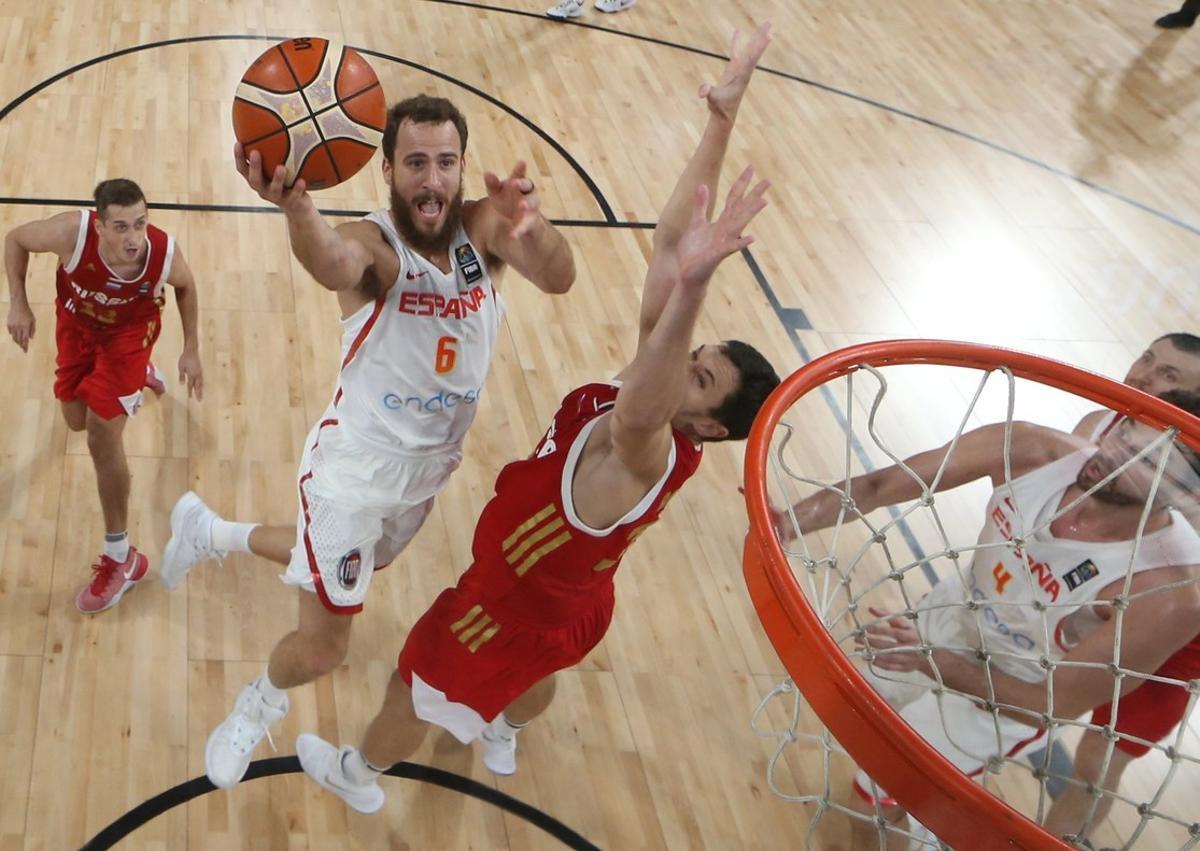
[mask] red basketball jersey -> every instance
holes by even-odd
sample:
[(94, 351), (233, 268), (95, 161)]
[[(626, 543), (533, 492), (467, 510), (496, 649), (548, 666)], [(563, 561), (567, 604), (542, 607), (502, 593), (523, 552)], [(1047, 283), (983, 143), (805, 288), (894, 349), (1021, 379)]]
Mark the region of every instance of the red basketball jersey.
[(627, 548), (649, 526), (657, 520), (669, 500), (699, 466), (702, 448), (675, 430), (667, 471), (635, 508), (606, 530), (588, 528), (575, 514), (572, 497), (572, 484), (579, 457), (593, 427), (614, 405), (620, 385), (596, 382), (576, 389), (564, 398), (551, 426), (529, 458), (506, 465), (497, 479), (495, 495), (485, 507), (477, 525), (473, 545), (474, 564), (459, 584), (477, 589), (500, 615), (506, 613), (533, 625), (550, 626), (568, 621), (612, 599), (613, 576)]
[(57, 268), (57, 297), (64, 309), (97, 328), (104, 328), (134, 324), (156, 318), (161, 311), (165, 282), (170, 273), (175, 247), (173, 237), (149, 223), (146, 230), (147, 251), (143, 269), (134, 279), (123, 279), (112, 272), (100, 256), (95, 211), (81, 210), (81, 223), (74, 252), (68, 263)]

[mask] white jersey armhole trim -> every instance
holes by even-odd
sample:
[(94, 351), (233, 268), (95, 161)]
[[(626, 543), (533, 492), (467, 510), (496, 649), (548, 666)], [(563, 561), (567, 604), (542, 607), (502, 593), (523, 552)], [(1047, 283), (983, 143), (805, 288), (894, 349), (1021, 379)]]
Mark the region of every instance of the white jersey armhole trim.
[(379, 210), (370, 212), (361, 220), (370, 222), (378, 227), (385, 241), (391, 248), (398, 258), (398, 271), (394, 280), (389, 286), (388, 294), (390, 297), (392, 289), (398, 289), (407, 271), (407, 266), (403, 241), (400, 237), (391, 218), (391, 213), (387, 210)]
[(84, 209), (79, 210), (81, 217), (76, 244), (72, 255), (68, 263), (63, 267), (65, 272), (70, 273), (74, 272), (77, 267), (80, 260), (86, 243), (87, 231), (87, 227), (89, 219), (89, 211)]
[(676, 459), (675, 441), (672, 436), (666, 469), (661, 477), (632, 509), (610, 526), (602, 530), (596, 530), (584, 523), (578, 516), (574, 508), (572, 496), (572, 487), (576, 466), (592, 430), (609, 413), (595, 418), (585, 425), (571, 446), (564, 467), (561, 482), (561, 499), (568, 522), (577, 529), (593, 537), (605, 537), (621, 525), (633, 522), (642, 517), (658, 496), (673, 470)]
[(1122, 416), (1121, 414), (1115, 411), (1109, 411), (1106, 416), (1102, 416), (1093, 430), (1090, 436), (1090, 442), (1094, 444), (1097, 443), (1107, 430), (1113, 427)]
[(167, 280), (171, 271), (175, 250), (175, 242), (173, 237), (168, 234), (164, 263), (157, 286), (161, 287)]

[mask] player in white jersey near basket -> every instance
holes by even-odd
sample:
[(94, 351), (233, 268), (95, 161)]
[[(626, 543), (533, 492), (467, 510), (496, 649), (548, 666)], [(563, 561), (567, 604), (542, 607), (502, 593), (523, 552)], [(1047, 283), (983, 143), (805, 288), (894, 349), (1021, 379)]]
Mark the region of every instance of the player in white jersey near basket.
[(342, 366), (332, 402), (308, 435), (299, 468), (297, 527), (273, 527), (224, 521), (190, 491), (178, 501), (171, 516), (172, 536), (163, 557), (161, 576), (169, 588), (175, 588), (194, 564), (235, 551), (249, 551), (287, 567), (282, 582), (301, 588), (298, 628), (276, 644), (264, 674), (242, 689), (232, 713), (209, 736), (205, 756), (207, 777), (220, 788), (238, 784), (268, 727), (288, 711), (286, 691), (332, 671), (346, 657), (352, 616), (361, 610), (373, 572), (400, 554), (427, 518), (435, 498), (461, 460), (463, 438), (473, 419), (499, 332), (503, 305), (494, 283), (506, 264), (547, 293), (566, 293), (575, 277), (573, 255), (563, 236), (541, 216), (535, 188), (520, 162), (505, 181), (486, 173), (487, 199), (462, 201), (467, 125), (461, 113), (448, 100), (421, 95), (395, 104), (389, 111), (384, 137), (383, 175), (391, 194), (391, 207), (333, 229), (324, 221), (300, 181), (288, 190), (282, 166), (267, 181), (258, 154), (235, 149), (235, 163), (252, 188), (286, 214), (293, 253), (320, 285), (337, 292), (343, 318)]
[[(1110, 724), (1120, 737), (1110, 750), (1108, 741), (1100, 732), (1085, 730), (1073, 755), (1073, 782), (1067, 784), (1050, 808), (1045, 821), (1046, 828), (1056, 834), (1080, 833), (1090, 811), (1090, 824), (1098, 824), (1108, 815), (1114, 800), (1110, 795), (1101, 795), (1092, 811), (1093, 795), (1087, 787), (1090, 783), (1110, 792), (1118, 791), (1125, 770), (1133, 761), (1149, 752), (1151, 743), (1163, 741), (1185, 716), (1190, 699), (1186, 688), (1159, 681), (1148, 681), (1121, 698), (1115, 717), (1110, 702), (1093, 710), (1090, 721), (1099, 728)], [(1131, 365), (1123, 382), (1157, 397), (1176, 389), (1200, 394), (1200, 337), (1184, 331), (1159, 336)], [(1200, 678), (1200, 624), (1196, 636), (1155, 671), (1156, 676), (1185, 682)], [(1122, 415), (1110, 410), (1099, 410), (1085, 416), (1072, 432), (1096, 444), (1123, 420)], [(1176, 506), (1195, 529), (1200, 526), (1200, 516), (1196, 498)]]
[[(908, 724), (965, 774), (976, 776), (991, 759), (1014, 755), (1042, 734), (1040, 713), (1047, 712), (1047, 677), (1040, 658), (1067, 663), (1100, 663), (1092, 667), (1063, 665), (1054, 670), (1052, 715), (1071, 719), (1111, 699), (1114, 679), (1109, 671), (1117, 628), (1121, 629), (1121, 667), (1127, 671), (1152, 672), (1195, 635), (1200, 618), (1200, 536), (1170, 504), (1193, 499), (1200, 490), (1200, 459), (1190, 450), (1171, 448), (1157, 493), (1149, 496), (1162, 447), (1123, 467), (1161, 435), (1149, 426), (1126, 419), (1095, 447), (1067, 433), (1027, 423), (1013, 423), (1010, 454), (1011, 486), (1005, 481), (1005, 424), (990, 425), (963, 434), (956, 444), (921, 453), (903, 462), (921, 482), (897, 465), (853, 478), (849, 487), (856, 509), (865, 515), (877, 508), (920, 498), (931, 481), (939, 492), (988, 476), (994, 486), (974, 556), (962, 559), (962, 577), (952, 571), (914, 606), (915, 619), (874, 609), (863, 640), (874, 651), (873, 669), (863, 673)], [(849, 806), (873, 821), (877, 805), (888, 822), (902, 828), (907, 812), (860, 769)], [(797, 527), (807, 533), (834, 524), (842, 504), (839, 493), (825, 490), (794, 505)], [(852, 825), (854, 848), (879, 848), (875, 823), (854, 819)], [(995, 717), (976, 700), (949, 692), (934, 694), (935, 668), (943, 683), (951, 689), (1007, 706)], [(1200, 416), (1200, 396), (1175, 390), (1162, 398)], [(1129, 572), (1133, 573), (1120, 625), (1112, 606), (1087, 604), (1121, 597)], [(906, 836), (890, 833), (888, 849), (908, 849)], [(786, 538), (792, 523), (785, 511), (776, 518)], [(1133, 690), (1142, 680), (1130, 675), (1121, 682), (1123, 691)], [(978, 661), (978, 650), (990, 654), (987, 669)], [(933, 653), (903, 651), (923, 644)], [(1144, 512), (1145, 526), (1135, 547)]]

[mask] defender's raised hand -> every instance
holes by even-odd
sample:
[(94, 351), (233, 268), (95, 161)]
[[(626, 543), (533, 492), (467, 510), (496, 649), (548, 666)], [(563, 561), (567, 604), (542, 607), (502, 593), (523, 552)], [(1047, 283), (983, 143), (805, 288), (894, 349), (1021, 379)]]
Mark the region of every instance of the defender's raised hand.
[(484, 174), (485, 184), (492, 207), (511, 223), (510, 238), (518, 239), (530, 231), (540, 216), (540, 199), (533, 181), (526, 176), (526, 163), (518, 160), (507, 179), (502, 180), (495, 174), (489, 171)]
[(282, 165), (278, 165), (269, 179), (264, 175), (261, 153), (255, 149), (247, 155), (241, 142), (234, 145), (234, 163), (239, 173), (251, 188), (263, 199), (285, 210), (306, 198), (306, 182), (302, 179), (296, 180), (290, 187), (286, 186), (287, 169)]
[(705, 285), (719, 263), (732, 254), (752, 244), (755, 238), (743, 234), (744, 229), (767, 204), (764, 194), (769, 187), (769, 181), (763, 180), (747, 191), (753, 176), (753, 167), (747, 167), (731, 187), (725, 205), (718, 218), (712, 222), (707, 221), (708, 187), (704, 185), (698, 187), (693, 197), (693, 214), (687, 229), (680, 239), (677, 251), (681, 282), (689, 287)]
[(710, 110), (732, 121), (735, 117), (742, 98), (754, 69), (770, 41), (771, 22), (764, 22), (744, 40), (740, 31), (735, 31), (732, 38), (729, 60), (720, 79), (715, 85), (706, 83), (700, 87), (699, 96), (706, 99)]

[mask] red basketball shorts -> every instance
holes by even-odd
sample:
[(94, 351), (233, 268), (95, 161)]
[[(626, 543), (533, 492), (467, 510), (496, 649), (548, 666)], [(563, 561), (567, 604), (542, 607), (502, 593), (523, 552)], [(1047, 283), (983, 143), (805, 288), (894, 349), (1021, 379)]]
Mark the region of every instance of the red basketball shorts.
[[(1187, 687), (1152, 681), (1143, 684), (1121, 698), (1118, 705), (1117, 722), (1113, 727), (1117, 732), (1150, 742), (1159, 742), (1167, 736), (1183, 717), (1189, 700)], [(1155, 675), (1187, 682), (1193, 679), (1200, 679), (1200, 634), (1165, 662)], [(1123, 737), (1117, 740), (1115, 747), (1134, 757), (1139, 757), (1148, 752), (1150, 747)], [(1093, 711), (1092, 723), (1102, 727), (1112, 721), (1112, 706), (1110, 702)]]
[[(605, 635), (613, 613), (612, 596), (607, 594), (585, 613), (563, 626), (548, 627), (532, 626), (497, 614), (482, 595), (461, 585), (444, 591), (411, 630), (397, 662), (400, 673), (411, 687), (415, 673), (423, 690), (440, 692), (449, 714), (467, 707), (479, 716), (476, 726), (480, 729), (534, 684), (553, 673), (580, 663)], [(442, 721), (443, 712), (422, 713), (418, 704), (418, 716), (446, 727), (467, 741), (479, 730), (455, 729)]]
[(80, 399), (101, 418), (110, 419), (119, 415), (133, 416), (140, 406), (152, 348), (160, 333), (161, 325), (159, 317), (123, 326), (98, 329), (58, 305), (56, 312), (56, 332), (57, 350), (54, 394), (59, 400), (67, 402)]

